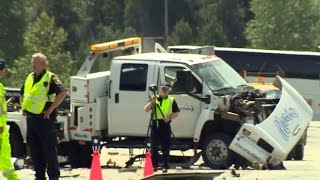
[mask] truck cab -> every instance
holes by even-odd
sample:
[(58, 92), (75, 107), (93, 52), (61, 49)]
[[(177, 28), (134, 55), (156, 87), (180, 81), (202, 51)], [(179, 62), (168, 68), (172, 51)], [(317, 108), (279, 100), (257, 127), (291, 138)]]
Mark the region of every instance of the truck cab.
[[(241, 77), (235, 76), (238, 80), (232, 81), (231, 78), (227, 80), (218, 78), (221, 77), (230, 70), (235, 73), (228, 65), (218, 58), (214, 56), (210, 57), (206, 56), (192, 57), (188, 55), (166, 54), (149, 53), (145, 54), (117, 57), (113, 60), (111, 68), (110, 79), (111, 83), (108, 102), (108, 126), (108, 135), (115, 136), (124, 135), (145, 137), (148, 125), (149, 115), (143, 111), (143, 107), (149, 99), (152, 94), (148, 87), (153, 84), (159, 85), (163, 82), (169, 82), (172, 86), (171, 96), (172, 94), (178, 103), (181, 110), (179, 117), (171, 124), (176, 137), (198, 141), (201, 130), (197, 126), (198, 122), (204, 122), (213, 118), (214, 114), (213, 110), (218, 108), (218, 102), (212, 93), (211, 88), (220, 89), (231, 86), (236, 87), (246, 83)], [(182, 76), (179, 80), (179, 71), (191, 71), (191, 85), (193, 95), (199, 98), (195, 98), (185, 93), (185, 82)], [(209, 76), (221, 84), (215, 86), (210, 84), (208, 86), (203, 79), (203, 75)], [(209, 68), (215, 68), (215, 74), (204, 74), (211, 72)], [(135, 127), (131, 126), (134, 122)]]

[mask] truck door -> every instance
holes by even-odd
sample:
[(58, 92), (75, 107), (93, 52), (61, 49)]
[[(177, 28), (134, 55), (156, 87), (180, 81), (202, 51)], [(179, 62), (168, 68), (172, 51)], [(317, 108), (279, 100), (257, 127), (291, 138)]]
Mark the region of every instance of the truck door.
[[(196, 125), (199, 115), (201, 111), (202, 102), (188, 95), (184, 92), (183, 85), (179, 83), (179, 77), (177, 77), (177, 71), (181, 71), (189, 68), (181, 64), (163, 63), (160, 67), (160, 82), (169, 82), (172, 86), (172, 90), (170, 94), (174, 96), (177, 103), (180, 109), (180, 113), (178, 118), (172, 123), (172, 129), (176, 137), (183, 137), (188, 138), (193, 137)], [(202, 91), (202, 84), (199, 78), (193, 73), (193, 85), (195, 94), (200, 95), (201, 97)]]
[(149, 98), (148, 95), (148, 85), (153, 84), (154, 82), (154, 71), (155, 73), (154, 63), (143, 61), (139, 62), (135, 61), (125, 61), (120, 60), (112, 62), (111, 71), (109, 86), (108, 115), (108, 132), (110, 135), (133, 136), (146, 136), (150, 115), (144, 111), (144, 106), (147, 102)]

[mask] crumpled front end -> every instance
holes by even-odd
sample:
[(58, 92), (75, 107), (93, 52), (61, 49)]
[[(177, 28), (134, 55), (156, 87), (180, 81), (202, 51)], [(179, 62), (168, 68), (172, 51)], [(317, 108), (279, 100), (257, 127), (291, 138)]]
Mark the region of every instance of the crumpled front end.
[[(281, 97), (278, 103), (263, 121), (257, 124), (243, 123), (240, 129), (231, 143), (229, 148), (251, 162), (257, 162), (265, 165), (270, 164), (275, 166), (279, 164), (284, 160), (300, 139), (308, 126), (313, 117), (313, 112), (311, 108), (304, 99), (293, 87), (280, 77), (276, 77), (274, 84), (281, 90)], [(261, 104), (259, 106), (268, 107), (268, 104)], [(259, 99), (255, 100), (259, 102)]]

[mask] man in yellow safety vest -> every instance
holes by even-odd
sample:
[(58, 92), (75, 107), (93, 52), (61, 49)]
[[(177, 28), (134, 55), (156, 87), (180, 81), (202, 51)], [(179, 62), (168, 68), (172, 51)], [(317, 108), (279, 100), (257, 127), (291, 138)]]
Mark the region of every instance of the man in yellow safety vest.
[(57, 122), (55, 109), (59, 106), (66, 96), (66, 91), (63, 86), (57, 75), (51, 72), (46, 69), (48, 62), (47, 57), (41, 53), (34, 53), (31, 61), (33, 72), (28, 75), (21, 89), (21, 99), (23, 114), (26, 118), (27, 122), (27, 142), (30, 147), (31, 157), (34, 167), (36, 180), (46, 180), (45, 175), (46, 169), (50, 180), (58, 180), (60, 175), (57, 153), (57, 138), (55, 124), (56, 120)]
[[(7, 120), (7, 106), (5, 96), (5, 90), (3, 85), (0, 81), (0, 169), (2, 172), (4, 177), (8, 179), (9, 180), (15, 180), (19, 179), (17, 173), (16, 173), (13, 165), (11, 162), (11, 148), (9, 138), (9, 130), (6, 124)], [(0, 77), (1, 79), (4, 75), (5, 71), (5, 61), (0, 59)]]
[(153, 97), (152, 102), (150, 101), (145, 105), (144, 110), (147, 112), (153, 108), (153, 104), (157, 105), (156, 106), (156, 111), (152, 121), (151, 134), (151, 151), (153, 167), (156, 172), (158, 168), (158, 146), (160, 145), (162, 146), (163, 162), (162, 172), (166, 173), (169, 166), (168, 161), (170, 152), (171, 138), (171, 128), (170, 124), (172, 120), (178, 117), (180, 111), (178, 106), (174, 97), (169, 95), (170, 89), (171, 87), (169, 83), (165, 82), (161, 84), (159, 96), (158, 94), (157, 97)]

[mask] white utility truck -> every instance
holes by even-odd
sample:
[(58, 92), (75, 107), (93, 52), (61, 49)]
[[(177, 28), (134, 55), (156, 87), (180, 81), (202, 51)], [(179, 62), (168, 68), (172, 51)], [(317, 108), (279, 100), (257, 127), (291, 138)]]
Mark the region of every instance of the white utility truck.
[[(70, 97), (71, 103), (69, 116), (58, 116), (57, 128), (62, 133), (59, 137), (60, 153), (68, 156), (72, 167), (81, 167), (90, 165), (91, 141), (91, 136), (101, 136), (102, 146), (117, 148), (144, 148), (150, 115), (142, 110), (152, 93), (148, 88), (152, 85), (158, 85), (165, 81), (172, 84), (172, 94), (176, 99), (181, 111), (179, 117), (172, 122), (172, 131), (176, 135), (171, 149), (194, 150), (195, 154), (200, 154), (196, 151), (200, 149), (206, 165), (213, 169), (228, 168), (232, 163), (241, 166), (254, 161), (273, 167), (278, 165), (282, 162), (303, 134), (312, 118), (312, 111), (301, 95), (284, 80), (278, 76), (275, 85), (282, 90), (281, 99), (267, 99), (258, 91), (247, 85), (246, 81), (224, 61), (216, 56), (185, 54), (161, 53), (141, 53), (141, 38), (131, 38), (122, 40), (93, 45), (89, 55), (76, 76), (71, 77)], [(19, 112), (9, 113), (9, 123), (17, 123), (25, 143), (25, 130)], [(104, 64), (111, 63), (110, 70), (91, 73), (95, 68), (93, 63), (98, 64), (97, 70)], [(119, 50), (131, 55), (117, 56)]]

